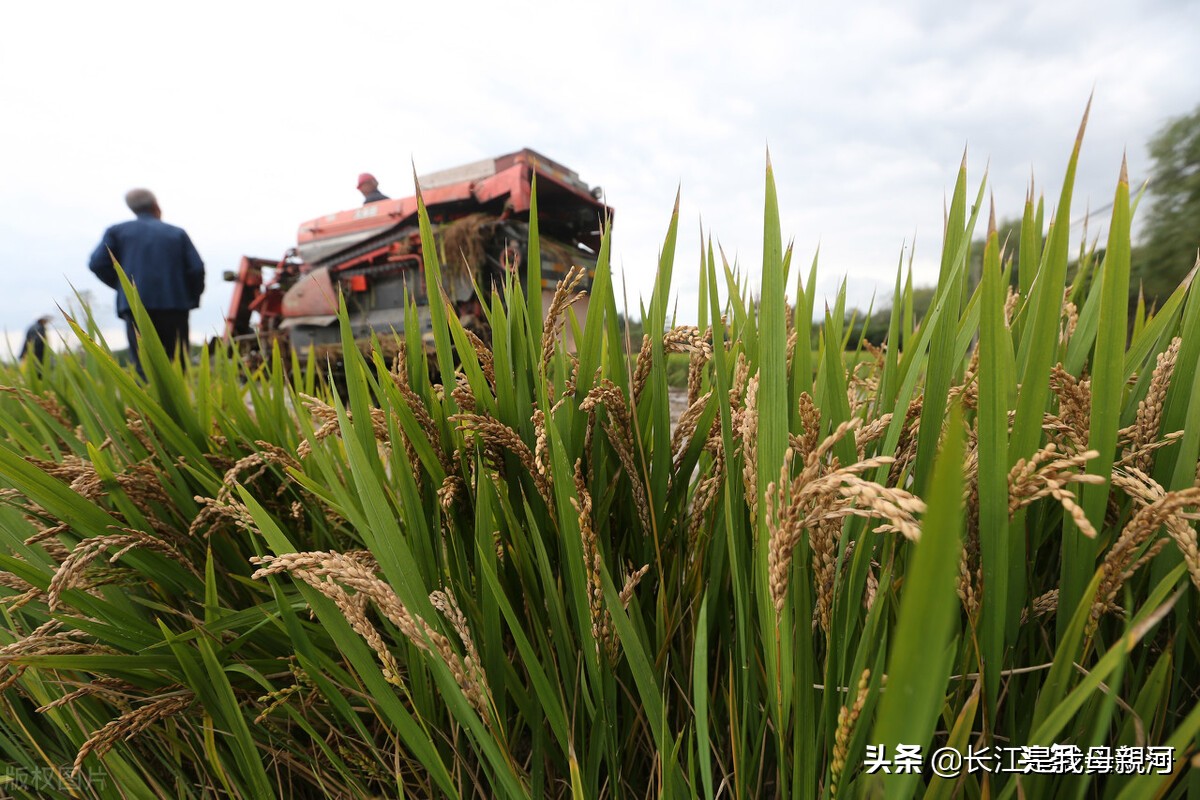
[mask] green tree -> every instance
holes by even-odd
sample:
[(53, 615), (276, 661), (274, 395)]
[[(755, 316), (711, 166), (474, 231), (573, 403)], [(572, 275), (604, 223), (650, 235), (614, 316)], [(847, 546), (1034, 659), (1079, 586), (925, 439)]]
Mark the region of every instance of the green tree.
[(1140, 243), (1134, 254), (1132, 291), (1136, 297), (1139, 284), (1143, 287), (1147, 302), (1161, 304), (1195, 265), (1200, 244), (1200, 105), (1192, 113), (1169, 120), (1149, 141), (1148, 148), (1152, 162), (1148, 190), (1150, 204)]
[(618, 311), (617, 318), (617, 322), (618, 328), (623, 338), (628, 330), (629, 345), (634, 353), (638, 352), (641, 346), (643, 335), (643, 320), (640, 318), (628, 318), (622, 313)]
[[(865, 324), (865, 339), (877, 346), (882, 345), (886, 339), (892, 310), (889, 306), (874, 309), (869, 320), (865, 320), (865, 311), (854, 308), (848, 310), (845, 320), (848, 326), (853, 319), (852, 332), (849, 341), (849, 346), (856, 346)], [(924, 318), (931, 306), (936, 287), (932, 286), (918, 286), (913, 288), (913, 319), (917, 324)], [(816, 347), (816, 332), (823, 323), (813, 323), (813, 346)]]

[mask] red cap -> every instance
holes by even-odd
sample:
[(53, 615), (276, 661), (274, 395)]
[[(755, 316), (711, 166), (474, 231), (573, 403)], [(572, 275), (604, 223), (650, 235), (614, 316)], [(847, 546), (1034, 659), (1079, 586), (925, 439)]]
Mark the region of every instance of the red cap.
[(359, 188), (365, 183), (369, 181), (378, 183), (375, 178), (372, 174), (364, 172), (359, 175), (358, 178), (357, 188)]

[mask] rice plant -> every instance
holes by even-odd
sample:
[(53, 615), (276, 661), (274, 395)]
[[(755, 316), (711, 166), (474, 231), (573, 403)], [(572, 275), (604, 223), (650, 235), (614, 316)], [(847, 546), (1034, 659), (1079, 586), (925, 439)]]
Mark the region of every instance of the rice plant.
[[(253, 371), (221, 352), (183, 373), (150, 333), (143, 341), (146, 383), (116, 363), (90, 318), (71, 319), (79, 349), (44, 366), (3, 367), (0, 403), (0, 795), (18, 797), (561, 797), (586, 798), (917, 797), (1200, 797), (1193, 761), (1200, 732), (1197, 511), (1200, 501), (1200, 297), (1189, 281), (1127, 336), (1131, 198), (1121, 167), (1107, 246), (1072, 254), (1067, 230), (1082, 127), (1043, 242), (1040, 207), (1029, 193), (1016, 285), (981, 184), (970, 200), (965, 162), (949, 204), (936, 297), (926, 318), (912, 321), (912, 277), (897, 274), (886, 346), (851, 340), (840, 294), (810, 348), (817, 264), (804, 273), (783, 246), (772, 168), (766, 166), (763, 261), (756, 295), (710, 243), (700, 264), (697, 325), (678, 325), (669, 312), (678, 218), (671, 214), (640, 343), (621, 330), (605, 235), (583, 326), (572, 315), (572, 278), (542, 314), (540, 294), (512, 284), (492, 297), (487, 344), (433, 302), (439, 382), (434, 384), (418, 332), (362, 356), (343, 318), (344, 392), (331, 392), (298, 353), (281, 353)], [(672, 418), (667, 364), (687, 359), (687, 408)], [(943, 748), (977, 755), (976, 769), (935, 769), (933, 754)], [(967, 259), (976, 229), (988, 231), (980, 281), (969, 281)], [(439, 285), (439, 258), (427, 246), (426, 283)], [(540, 275), (534, 224), (529, 273)], [(1061, 759), (1046, 772), (1039, 747)]]

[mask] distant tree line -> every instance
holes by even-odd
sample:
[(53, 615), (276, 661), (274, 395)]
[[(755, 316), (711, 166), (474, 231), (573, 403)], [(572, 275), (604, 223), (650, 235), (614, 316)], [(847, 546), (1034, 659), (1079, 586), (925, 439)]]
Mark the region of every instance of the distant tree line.
[[(1169, 120), (1150, 140), (1148, 146), (1151, 162), (1146, 198), (1138, 213), (1146, 221), (1132, 250), (1129, 308), (1131, 322), (1140, 302), (1147, 308), (1160, 307), (1194, 268), (1200, 248), (1200, 105), (1192, 113)], [(854, 310), (847, 315), (847, 322), (852, 324), (851, 346), (856, 345), (860, 336), (878, 346), (886, 337), (890, 319), (890, 308), (873, 311), (868, 320), (862, 311)], [(997, 231), (1006, 262), (1011, 259), (1010, 281), (1015, 287), (1019, 280), (1020, 219), (1006, 219), (998, 223)], [(972, 243), (969, 259), (969, 276), (972, 288), (979, 278), (985, 241), (979, 236)], [(913, 289), (913, 320), (920, 320), (928, 310), (934, 290), (931, 286)], [(1102, 241), (1094, 251), (1083, 253), (1084, 263), (1097, 266), (1105, 256)], [(1073, 278), (1081, 262), (1077, 257), (1070, 267), (1069, 278)]]
[[(1151, 164), (1146, 196), (1137, 214), (1146, 221), (1132, 250), (1129, 307), (1131, 325), (1140, 304), (1147, 309), (1160, 308), (1196, 265), (1200, 243), (1200, 105), (1192, 113), (1171, 119), (1148, 142)], [(874, 308), (869, 315), (861, 309), (847, 310), (848, 346), (855, 348), (861, 338), (877, 346), (884, 342), (889, 327), (891, 308)], [(1008, 218), (997, 224), (998, 241), (1013, 286), (1018, 286), (1022, 219)], [(1068, 266), (1068, 280), (1072, 282), (1082, 262), (1091, 270), (1104, 260), (1103, 242), (1085, 243), (1084, 250)], [(972, 242), (968, 258), (969, 290), (973, 290), (980, 277), (985, 240), (981, 235)], [(913, 320), (919, 322), (928, 311), (936, 289), (931, 286), (913, 287)], [(632, 351), (639, 350), (643, 333), (641, 320), (618, 315), (621, 331), (628, 329)], [(811, 340), (815, 348), (822, 323), (813, 322)], [(1038, 247), (1045, 246), (1044, 232)]]

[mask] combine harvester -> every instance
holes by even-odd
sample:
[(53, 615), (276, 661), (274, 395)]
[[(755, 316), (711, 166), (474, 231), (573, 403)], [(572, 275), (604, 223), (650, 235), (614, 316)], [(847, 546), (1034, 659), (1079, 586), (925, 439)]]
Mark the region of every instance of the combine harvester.
[[(383, 200), (310, 220), (300, 225), (297, 244), (279, 260), (243, 257), (237, 272), (225, 272), (225, 279), (235, 283), (224, 334), (226, 345), (237, 348), (252, 366), (269, 355), (274, 344), (295, 350), (303, 361), (311, 355), (336, 368), (341, 360), (341, 337), (337, 316), (339, 294), (344, 295), (354, 337), (364, 351), (374, 333), (390, 357), (407, 325), (416, 324), (429, 351), (433, 343), (416, 197)], [(601, 223), (613, 213), (600, 199), (600, 188), (591, 188), (573, 171), (528, 149), (417, 178), (438, 243), (443, 289), (464, 327), (489, 340), (483, 309), (511, 271), (525, 290), (531, 280), (539, 280), (546, 309), (556, 286), (574, 264), (586, 270), (580, 288), (590, 288), (599, 248)], [(531, 184), (536, 174), (541, 273), (530, 277), (527, 262)], [(586, 296), (573, 307), (581, 325), (587, 314)], [(416, 319), (406, 318), (405, 298), (416, 305)]]

